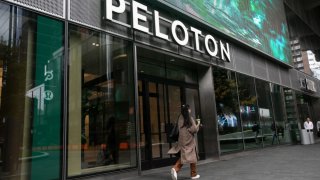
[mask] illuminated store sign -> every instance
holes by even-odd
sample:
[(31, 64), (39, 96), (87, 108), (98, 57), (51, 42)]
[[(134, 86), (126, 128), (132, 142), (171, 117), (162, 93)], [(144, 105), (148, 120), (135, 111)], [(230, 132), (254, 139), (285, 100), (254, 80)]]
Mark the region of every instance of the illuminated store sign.
[[(205, 53), (200, 50), (200, 37), (204, 37), (204, 44), (205, 50), (211, 57), (215, 57), (221, 59), (225, 61), (230, 62), (230, 51), (229, 44), (221, 41), (217, 41), (212, 35), (208, 34), (204, 35), (201, 30), (195, 28), (191, 26), (189, 28), (182, 22), (178, 20), (174, 20), (171, 24), (171, 34), (174, 41), (178, 44), (182, 46), (186, 46), (189, 42), (190, 38), (189, 36), (189, 32), (192, 32), (195, 44), (195, 50), (201, 53)], [(147, 18), (146, 14), (148, 10), (147, 6), (132, 0), (132, 27), (137, 30), (147, 33), (150, 33), (149, 28), (140, 24), (139, 22), (147, 22)], [(118, 0), (119, 2), (117, 6), (112, 4), (112, 0), (106, 0), (106, 19), (113, 21), (113, 13), (121, 14), (125, 12), (126, 7), (125, 0)], [(153, 29), (154, 29), (153, 35), (162, 39), (169, 41), (169, 35), (164, 33), (160, 31), (160, 16), (158, 11), (154, 9), (153, 14), (154, 25)], [(178, 28), (184, 36), (181, 36), (177, 32)], [(143, 12), (144, 14), (140, 13)]]

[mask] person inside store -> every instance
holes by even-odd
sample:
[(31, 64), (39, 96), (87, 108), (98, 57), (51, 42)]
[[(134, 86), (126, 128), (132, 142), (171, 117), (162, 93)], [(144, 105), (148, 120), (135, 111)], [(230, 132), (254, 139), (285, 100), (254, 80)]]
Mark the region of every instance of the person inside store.
[(118, 164), (119, 154), (119, 145), (117, 135), (115, 129), (115, 121), (116, 121), (114, 116), (111, 116), (108, 121), (107, 124), (107, 145), (110, 152), (111, 157), (112, 161), (114, 164)]
[(257, 145), (259, 142), (258, 136), (260, 132), (260, 125), (256, 122), (254, 122), (254, 125), (252, 127), (252, 132), (256, 133), (255, 134), (255, 141)]
[(272, 144), (273, 145), (274, 144), (274, 140), (276, 139), (279, 145), (280, 143), (279, 136), (278, 135), (279, 129), (275, 123), (274, 121), (271, 126), (271, 129), (273, 133)]
[(100, 147), (100, 151), (98, 152), (97, 159), (97, 164), (100, 165), (118, 164), (119, 154), (119, 145), (116, 134), (115, 129), (115, 117), (113, 116), (111, 116), (108, 120), (106, 129), (107, 139), (106, 143), (101, 144)]
[(198, 154), (197, 149), (196, 140), (195, 136), (199, 130), (200, 124), (200, 120), (197, 124), (193, 117), (190, 116), (191, 110), (189, 106), (190, 105), (182, 105), (181, 110), (181, 115), (178, 120), (179, 134), (178, 143), (175, 144), (168, 152), (168, 154), (176, 154), (180, 153), (179, 159), (178, 159), (173, 167), (172, 166), (171, 172), (171, 176), (173, 180), (177, 180), (177, 174), (181, 169), (184, 164), (190, 164), (191, 179), (199, 179), (201, 175), (197, 174), (196, 164), (198, 160)]
[(320, 137), (320, 120), (318, 120), (317, 123), (317, 136)]
[(309, 117), (307, 117), (305, 122), (304, 123), (304, 127), (307, 131), (308, 132), (313, 132), (313, 127), (314, 129), (313, 123)]

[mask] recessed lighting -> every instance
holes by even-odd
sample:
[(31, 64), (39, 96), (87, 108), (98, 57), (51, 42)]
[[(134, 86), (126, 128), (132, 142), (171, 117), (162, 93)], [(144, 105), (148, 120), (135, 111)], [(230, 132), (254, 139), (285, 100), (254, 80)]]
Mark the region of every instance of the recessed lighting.
[(99, 44), (96, 44), (96, 46), (99, 46)]
[(170, 59), (171, 62), (174, 62), (176, 60), (174, 59)]
[(97, 45), (95, 44), (97, 43), (92, 43), (93, 46)]

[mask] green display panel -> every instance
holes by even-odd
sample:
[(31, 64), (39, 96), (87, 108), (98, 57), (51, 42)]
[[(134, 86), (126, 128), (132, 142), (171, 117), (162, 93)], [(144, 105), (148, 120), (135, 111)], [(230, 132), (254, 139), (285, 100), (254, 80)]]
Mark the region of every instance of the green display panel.
[(163, 0), (206, 22), (218, 30), (265, 53), (284, 63), (291, 64), (291, 52), (285, 15), (283, 1), (281, 0)]
[(37, 21), (36, 48), (36, 56), (35, 87), (27, 93), (32, 93), (35, 99), (34, 104), (32, 150), (32, 154), (33, 158), (31, 164), (31, 180), (44, 180), (59, 179), (60, 173), (61, 147), (61, 95), (63, 48), (63, 23), (52, 19), (41, 16), (38, 16)]

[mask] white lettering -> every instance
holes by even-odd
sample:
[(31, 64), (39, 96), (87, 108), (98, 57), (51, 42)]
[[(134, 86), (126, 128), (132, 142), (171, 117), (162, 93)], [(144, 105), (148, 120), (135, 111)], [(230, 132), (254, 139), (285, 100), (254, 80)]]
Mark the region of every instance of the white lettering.
[[(218, 46), (217, 42), (214, 37), (210, 35), (206, 35), (205, 38), (205, 46), (206, 50), (210, 56), (216, 57), (218, 52)], [(213, 42), (214, 47), (214, 51), (211, 51), (210, 47), (209, 46), (209, 40)]]
[[(202, 31), (198, 29), (191, 26), (187, 28), (185, 24), (178, 20), (174, 20), (171, 25), (172, 40), (176, 42), (179, 46), (184, 46), (188, 45), (189, 41), (189, 31), (193, 32), (194, 38), (194, 50), (199, 52), (204, 53), (201, 49), (201, 43), (204, 43), (199, 39), (205, 35), (204, 44), (206, 53), (210, 56), (222, 59), (224, 61), (230, 62), (231, 60), (230, 49), (229, 44), (221, 41), (218, 42), (212, 35), (208, 34), (202, 34)], [(147, 24), (147, 20), (148, 7), (145, 5), (135, 1), (136, 0), (131, 0), (132, 10), (132, 28), (149, 34), (149, 28), (153, 29), (153, 35), (159, 38), (169, 41), (169, 34), (161, 31), (161, 17), (158, 10), (153, 10), (153, 28), (149, 26), (141, 24)], [(113, 14), (116, 13), (120, 14), (125, 12), (126, 8), (126, 0), (118, 0), (118, 5), (112, 5), (113, 0), (106, 0), (106, 19), (113, 21)], [(45, 75), (49, 75), (46, 80), (50, 80), (51, 77), (46, 70)], [(167, 27), (164, 24), (163, 27)]]
[(146, 6), (135, 1), (132, 1), (132, 5), (133, 21), (133, 28), (141, 31), (146, 32), (147, 32), (148, 34), (149, 30), (147, 27), (140, 25), (139, 24), (139, 20), (146, 22), (147, 21), (147, 17), (141, 14), (139, 14), (139, 9), (144, 11), (147, 12), (147, 6)]
[[(180, 45), (183, 46), (187, 45), (189, 39), (188, 30), (186, 27), (181, 21), (176, 20), (172, 23), (171, 30), (174, 40)], [(176, 33), (177, 26), (180, 26), (182, 28), (184, 35), (184, 39), (180, 40), (178, 36), (177, 35), (177, 31)]]
[(202, 32), (199, 30), (193, 27), (191, 27), (190, 29), (193, 33), (194, 31), (195, 40), (194, 38), (195, 42), (195, 46), (197, 51), (200, 51), (199, 40), (199, 35), (202, 35)]
[(106, 18), (109, 20), (113, 20), (113, 12), (115, 12), (119, 14), (123, 13), (124, 11), (125, 13), (125, 1), (123, 0), (119, 0), (119, 6), (117, 7), (118, 6), (113, 6), (112, 1), (113, 0), (106, 0)]
[(160, 22), (159, 13), (158, 11), (154, 11), (154, 23), (155, 27), (154, 28), (155, 36), (159, 37), (166, 40), (169, 40), (168, 35), (164, 34), (160, 32)]
[[(226, 48), (225, 46), (220, 40), (220, 45), (221, 51), (220, 49), (221, 53), (221, 58), (226, 61), (229, 62), (230, 62), (230, 56), (229, 45), (230, 44), (226, 43)], [(227, 57), (227, 59), (225, 59), (225, 54)]]

